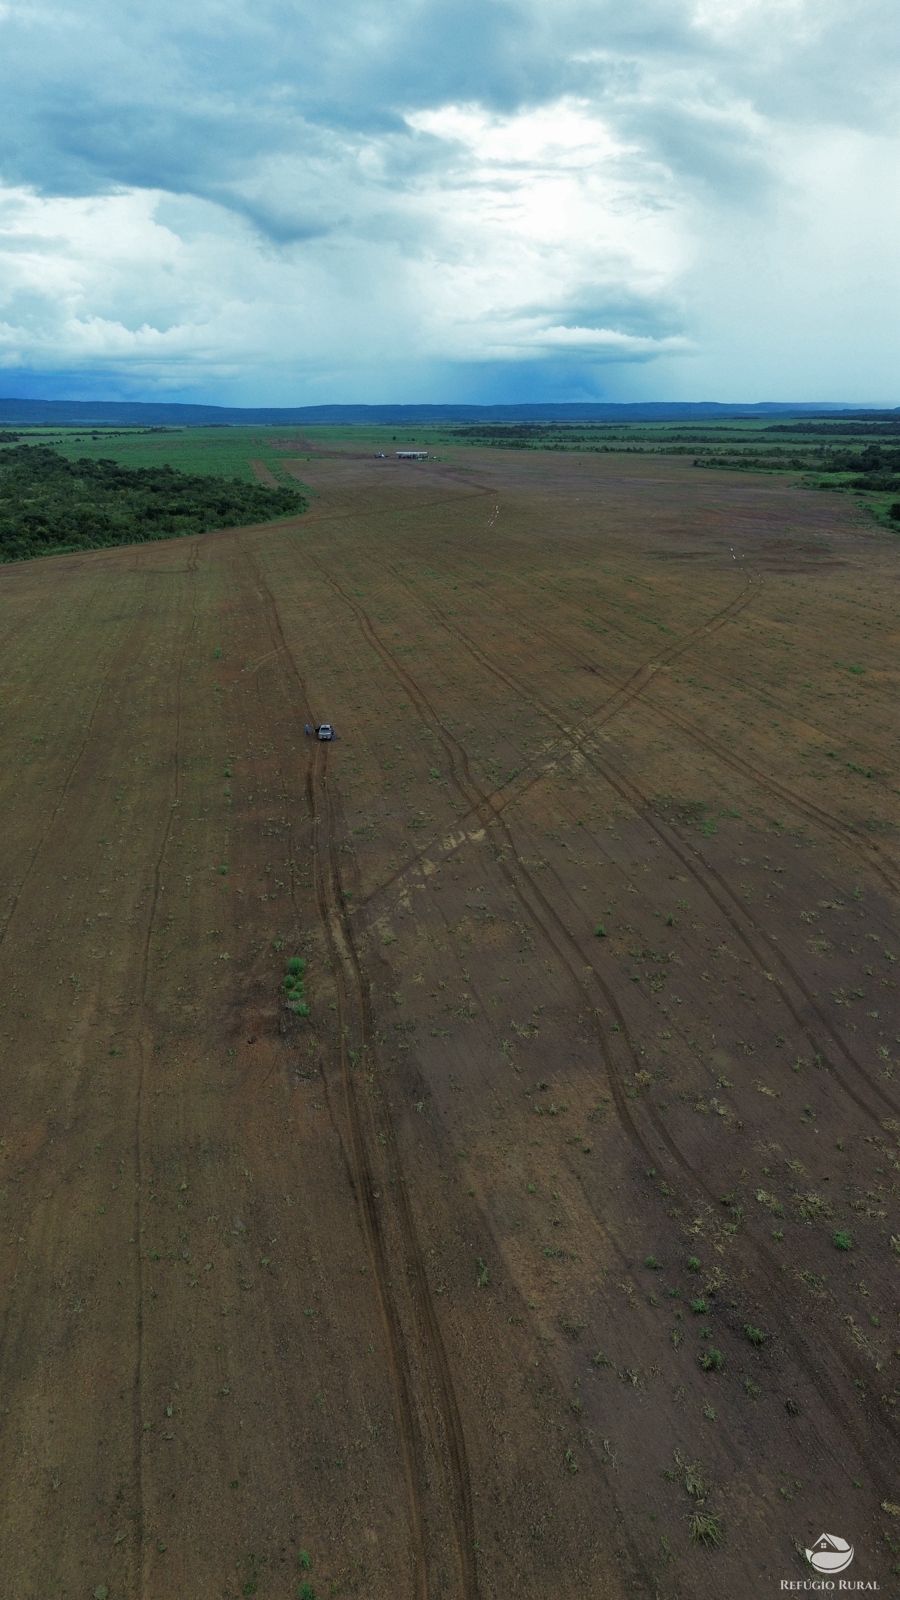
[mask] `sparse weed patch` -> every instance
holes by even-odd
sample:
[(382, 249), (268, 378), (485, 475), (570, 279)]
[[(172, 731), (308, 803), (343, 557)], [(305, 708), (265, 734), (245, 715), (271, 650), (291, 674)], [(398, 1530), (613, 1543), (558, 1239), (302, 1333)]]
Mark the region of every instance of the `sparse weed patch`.
[(697, 1464), (686, 1461), (677, 1450), (675, 1456), (676, 1464), (681, 1471), (683, 1487), (690, 1498), (702, 1502), (706, 1499), (709, 1493), (709, 1487), (703, 1477), (701, 1468)]
[(690, 1517), (689, 1524), (691, 1540), (708, 1548), (717, 1548), (722, 1542), (724, 1535), (723, 1523), (720, 1518), (704, 1510), (696, 1510)]
[(809, 1193), (805, 1195), (796, 1194), (793, 1198), (801, 1217), (808, 1221), (812, 1221), (821, 1217), (826, 1219), (831, 1216), (832, 1210), (830, 1203), (816, 1193)]
[(759, 1348), (768, 1341), (770, 1335), (757, 1327), (745, 1323), (743, 1331), (750, 1343)]
[(304, 978), (306, 963), (302, 957), (294, 956), (288, 960), (282, 986), (289, 1011), (294, 1015), (305, 1018), (310, 1016), (310, 1007), (305, 994)]
[[(677, 1449), (674, 1454), (675, 1470), (667, 1470), (664, 1475), (673, 1482), (679, 1475), (684, 1492), (696, 1504), (689, 1518), (690, 1537), (693, 1542), (715, 1549), (722, 1541), (724, 1531), (721, 1519), (706, 1508), (706, 1504), (712, 1491), (712, 1486), (706, 1479), (700, 1466), (686, 1459)], [(704, 1414), (716, 1416), (712, 1407), (704, 1407)]]

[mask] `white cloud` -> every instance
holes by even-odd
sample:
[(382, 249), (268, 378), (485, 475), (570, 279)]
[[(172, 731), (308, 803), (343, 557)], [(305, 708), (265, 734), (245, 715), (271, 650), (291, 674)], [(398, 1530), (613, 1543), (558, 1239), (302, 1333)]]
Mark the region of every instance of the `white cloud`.
[(50, 7), (0, 4), (0, 84), (9, 134), (0, 175), (0, 360), (26, 369), (105, 373), (212, 397), (226, 380), (231, 398), (452, 398), (458, 373), (486, 363), (508, 371), (511, 398), (526, 365), (583, 394), (643, 383), (645, 392), (736, 396), (890, 397), (896, 366), (897, 245), (884, 221), (898, 163), (896, 81), (900, 44), (890, 0), (554, 0), (461, 0), (449, 9), (433, 0), (343, 0), (336, 13), (303, 1), (287, 16), (280, 0), (163, 0), (139, 11), (102, 0)]

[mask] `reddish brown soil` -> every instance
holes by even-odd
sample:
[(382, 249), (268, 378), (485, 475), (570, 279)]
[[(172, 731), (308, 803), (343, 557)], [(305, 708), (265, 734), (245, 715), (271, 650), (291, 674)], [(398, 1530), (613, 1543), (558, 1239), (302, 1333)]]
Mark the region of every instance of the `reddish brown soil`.
[[(768, 478), (706, 473), (667, 460), (465, 453), (411, 469), (351, 457), (296, 465), (319, 492), (310, 514), (275, 526), (25, 564), (0, 570), (4, 747), (0, 849), (0, 1034), (3, 1046), (2, 1589), (16, 1600), (132, 1600), (332, 1596), (385, 1600), (757, 1599), (809, 1574), (797, 1553), (825, 1528), (856, 1545), (852, 1577), (891, 1586), (897, 1552), (895, 1304), (897, 1077), (896, 541), (858, 520), (848, 502)], [(279, 986), (290, 955), (305, 957), (309, 1021), (288, 1013)], [(719, 1520), (718, 1549), (691, 1540), (696, 1509)], [(304, 738), (305, 721), (335, 721), (333, 747)]]

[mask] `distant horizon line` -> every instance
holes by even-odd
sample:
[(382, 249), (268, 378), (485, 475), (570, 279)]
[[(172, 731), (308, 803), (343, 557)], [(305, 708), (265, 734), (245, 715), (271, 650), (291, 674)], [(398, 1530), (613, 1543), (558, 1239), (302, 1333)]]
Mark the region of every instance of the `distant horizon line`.
[(629, 415), (651, 420), (677, 416), (807, 413), (895, 413), (900, 407), (833, 401), (723, 401), (703, 400), (583, 401), (415, 402), (326, 402), (292, 405), (231, 405), (218, 402), (132, 399), (58, 399), (28, 396), (0, 396), (0, 423), (35, 421), (40, 414), (76, 414), (82, 418), (132, 414), (182, 415), (310, 421), (352, 414), (378, 421), (477, 417), (559, 419), (566, 416), (602, 420)]

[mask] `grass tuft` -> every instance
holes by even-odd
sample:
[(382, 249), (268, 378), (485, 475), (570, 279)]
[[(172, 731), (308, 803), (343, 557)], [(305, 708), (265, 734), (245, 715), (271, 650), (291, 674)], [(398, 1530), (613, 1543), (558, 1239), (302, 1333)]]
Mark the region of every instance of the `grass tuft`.
[(689, 1519), (690, 1535), (692, 1541), (702, 1545), (707, 1548), (718, 1548), (724, 1539), (724, 1531), (721, 1519), (710, 1513), (703, 1510), (695, 1510)]

